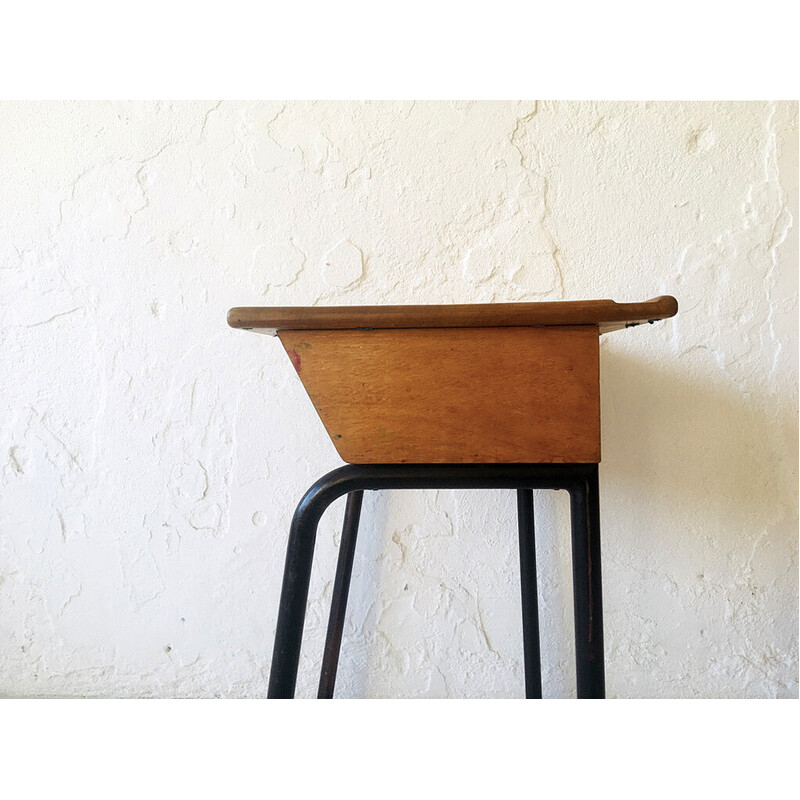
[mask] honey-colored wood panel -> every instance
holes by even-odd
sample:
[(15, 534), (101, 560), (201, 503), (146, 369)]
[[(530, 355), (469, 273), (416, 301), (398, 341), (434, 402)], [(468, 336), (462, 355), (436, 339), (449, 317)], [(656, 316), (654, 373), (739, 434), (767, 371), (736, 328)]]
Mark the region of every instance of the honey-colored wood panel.
[(325, 330), (371, 328), (406, 328), (523, 327), (546, 325), (597, 325), (601, 333), (670, 317), (677, 313), (678, 305), (674, 297), (664, 296), (637, 303), (619, 303), (609, 300), (450, 305), (345, 306), (319, 307), (233, 307), (228, 313), (228, 325), (274, 335), (279, 330)]
[(566, 327), (409, 329), (326, 331), (280, 331), (280, 339), (340, 456), (349, 463), (445, 463), (598, 462), (600, 458), (599, 353), (597, 326)]

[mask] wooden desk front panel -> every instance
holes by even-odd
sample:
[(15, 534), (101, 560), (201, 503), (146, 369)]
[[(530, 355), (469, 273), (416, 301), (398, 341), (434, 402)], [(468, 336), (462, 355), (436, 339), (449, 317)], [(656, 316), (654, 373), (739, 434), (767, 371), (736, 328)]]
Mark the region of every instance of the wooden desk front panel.
[(578, 326), (278, 331), (279, 337), (340, 456), (348, 463), (587, 463), (600, 461), (599, 334), (597, 325)]

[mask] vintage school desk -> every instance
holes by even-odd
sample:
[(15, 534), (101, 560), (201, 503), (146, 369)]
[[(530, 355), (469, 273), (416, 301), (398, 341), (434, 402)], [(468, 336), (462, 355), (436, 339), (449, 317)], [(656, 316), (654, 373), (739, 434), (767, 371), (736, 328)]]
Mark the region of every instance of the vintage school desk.
[(604, 697), (604, 670), (598, 481), (600, 455), (599, 335), (676, 315), (677, 300), (667, 295), (638, 303), (617, 303), (608, 300), (503, 304), (278, 308), (255, 307), (233, 308), (228, 313), (229, 326), (277, 335), (345, 465), (323, 476), (302, 497), (291, 523), (268, 694), (272, 699), (294, 696), (317, 525), (324, 510), (338, 497), (348, 494), (318, 695), (324, 699), (333, 695), (362, 499), (364, 490), (428, 488), (500, 488), (517, 490), (526, 697), (541, 697), (541, 682), (533, 508), (533, 489), (564, 489), (570, 493), (577, 684), (578, 698)]

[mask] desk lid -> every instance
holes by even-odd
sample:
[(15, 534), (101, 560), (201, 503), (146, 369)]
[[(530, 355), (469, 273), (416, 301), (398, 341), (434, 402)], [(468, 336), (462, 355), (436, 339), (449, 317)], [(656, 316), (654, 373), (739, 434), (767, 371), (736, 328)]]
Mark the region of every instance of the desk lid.
[(598, 325), (600, 334), (674, 316), (678, 309), (677, 300), (671, 296), (662, 296), (636, 303), (619, 303), (609, 300), (563, 301), (448, 305), (324, 306), (316, 307), (237, 307), (229, 310), (226, 321), (232, 327), (274, 335), (280, 330), (326, 330), (408, 328), (517, 327), (575, 325)]

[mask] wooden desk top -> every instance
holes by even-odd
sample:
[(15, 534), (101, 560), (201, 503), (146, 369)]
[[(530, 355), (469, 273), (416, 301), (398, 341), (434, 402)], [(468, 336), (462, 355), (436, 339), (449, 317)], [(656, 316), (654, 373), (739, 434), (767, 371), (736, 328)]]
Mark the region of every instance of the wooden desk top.
[(450, 305), (412, 305), (293, 307), (240, 307), (229, 309), (227, 323), (232, 327), (273, 335), (282, 330), (322, 330), (424, 328), (527, 327), (576, 325), (597, 325), (600, 334), (674, 316), (678, 309), (677, 300), (671, 296), (662, 296), (636, 303), (618, 303), (608, 300)]

